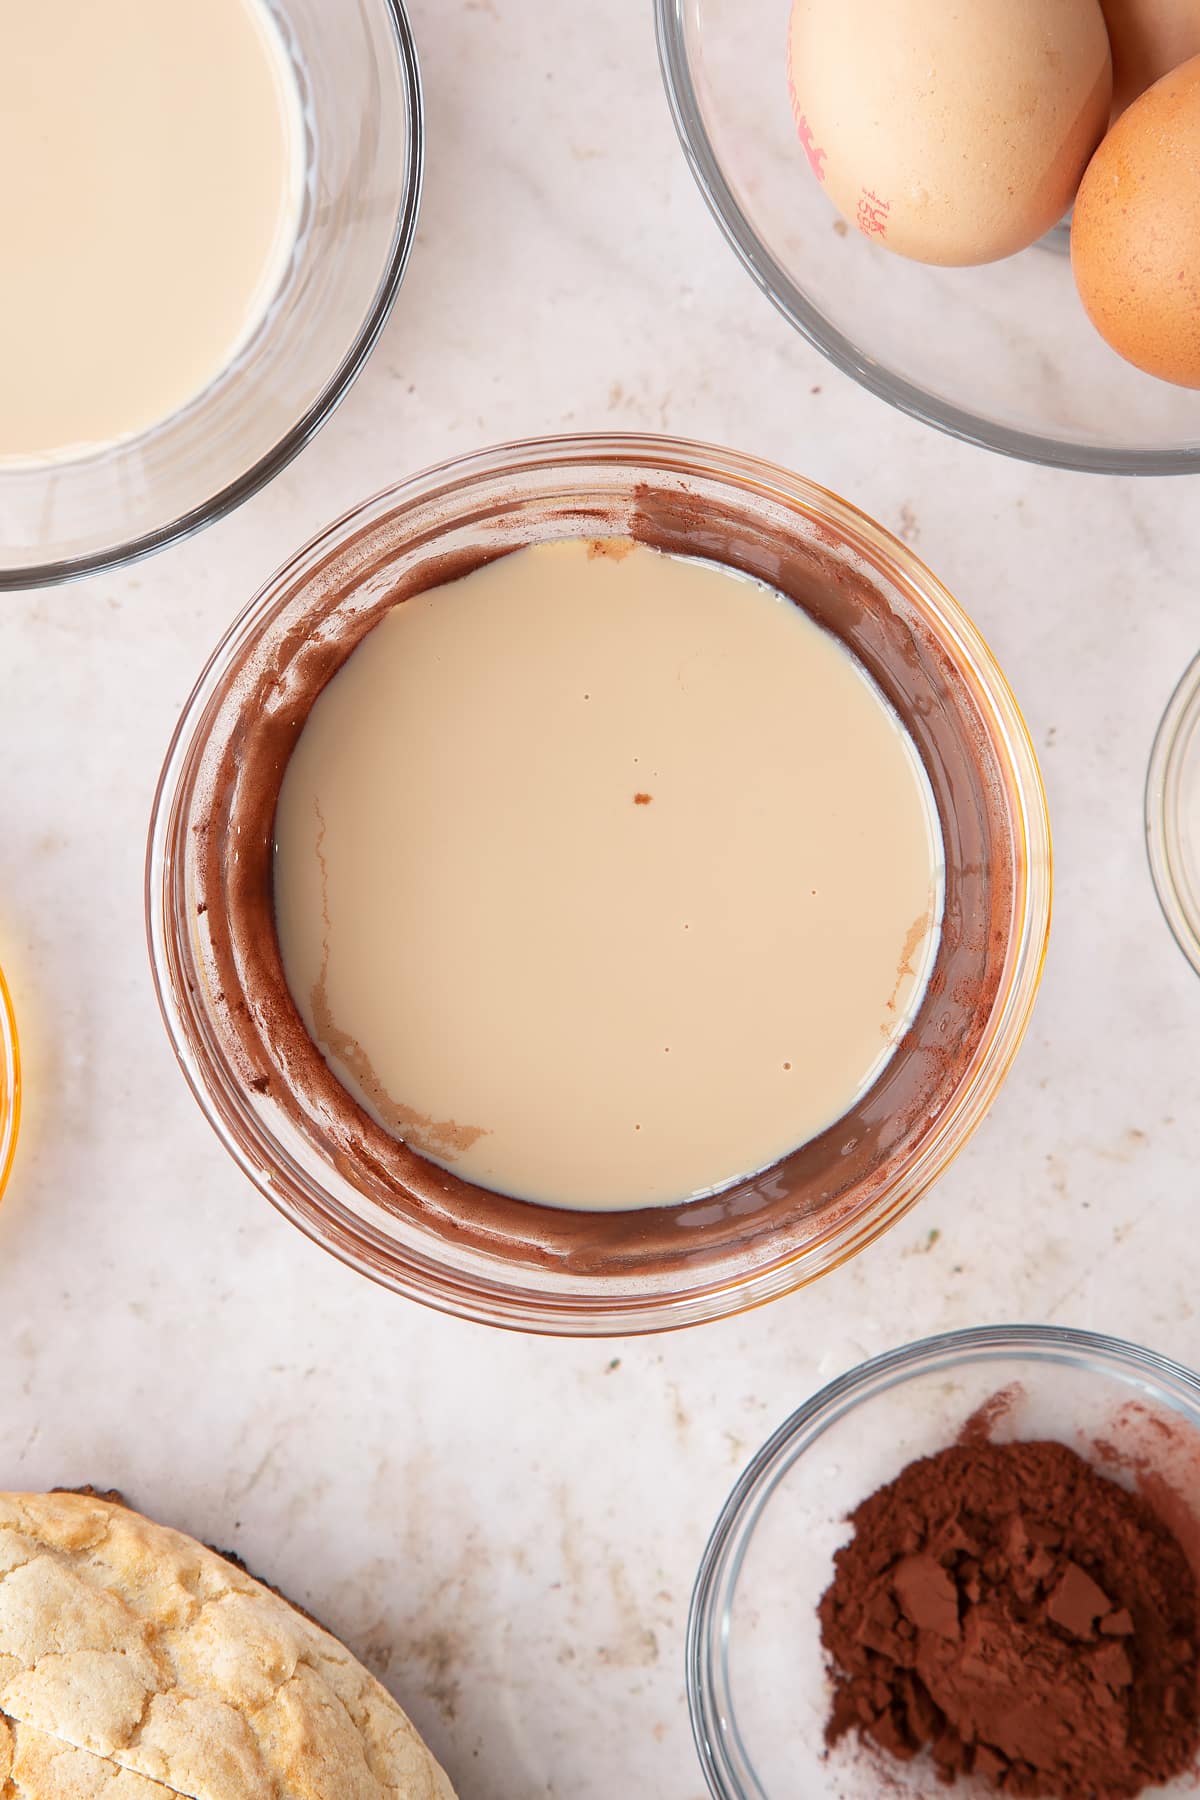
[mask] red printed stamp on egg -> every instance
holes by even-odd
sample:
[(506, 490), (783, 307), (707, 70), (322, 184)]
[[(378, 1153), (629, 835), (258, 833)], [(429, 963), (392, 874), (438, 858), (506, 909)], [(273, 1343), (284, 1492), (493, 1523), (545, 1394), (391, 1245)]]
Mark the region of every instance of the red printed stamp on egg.
[(862, 189), (856, 215), (858, 228), (866, 235), (885, 239), (887, 232), (887, 221), (890, 210), (890, 201), (881, 200), (873, 190)]
[(800, 142), (814, 174), (823, 182), (825, 178), (824, 168), (826, 152), (815, 143), (811, 126), (801, 108), (794, 77), (793, 62), (794, 39), (789, 33), (787, 56), (788, 89), (792, 114)]
[(818, 179), (824, 181), (824, 165), (826, 157), (826, 151), (815, 144), (811, 127), (805, 115), (796, 113), (796, 126), (800, 141), (812, 169)]

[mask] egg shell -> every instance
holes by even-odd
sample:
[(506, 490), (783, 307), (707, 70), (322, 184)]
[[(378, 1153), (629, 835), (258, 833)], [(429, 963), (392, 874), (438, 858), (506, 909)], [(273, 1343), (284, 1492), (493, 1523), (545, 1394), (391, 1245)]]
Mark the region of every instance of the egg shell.
[(797, 129), (810, 164), (838, 209), (867, 236), (909, 258), (942, 265), (982, 264), (1021, 250), (1061, 219), (1110, 116), (1111, 72), (1108, 36), (1097, 0), (794, 0), (789, 38), (789, 78)]
[(1181, 386), (1200, 388), (1200, 55), (1158, 81), (1129, 107), (1109, 132), (1090, 164), (1076, 200), (1071, 239), (1072, 264), (1083, 305), (1098, 330), (1118, 353), (1146, 372)]
[(1100, 0), (1110, 37), (1113, 66), (1113, 118), (1117, 117), (1129, 104), (1157, 80), (1195, 55), (1200, 55), (1200, 0)]

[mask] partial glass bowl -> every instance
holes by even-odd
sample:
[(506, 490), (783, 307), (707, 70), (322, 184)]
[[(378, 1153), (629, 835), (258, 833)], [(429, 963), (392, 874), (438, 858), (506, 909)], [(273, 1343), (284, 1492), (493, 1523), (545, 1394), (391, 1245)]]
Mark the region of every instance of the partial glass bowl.
[(1159, 901), (1172, 932), (1194, 969), (1200, 974), (1200, 659), (1197, 655), (1176, 688), (1157, 733), (1149, 766), (1145, 805), (1148, 854)]
[(1018, 256), (978, 268), (942, 269), (910, 262), (877, 246), (838, 217), (810, 169), (793, 122), (787, 81), (788, 0), (655, 0), (661, 65), (674, 120), (690, 166), (711, 211), (746, 268), (787, 319), (840, 369), (883, 400), (952, 435), (1034, 463), (1109, 473), (1165, 474), (1200, 471), (1200, 395), (1158, 381), (1119, 359), (1091, 326), (1077, 296), (1062, 228)]
[[(242, 1168), (287, 1216), (341, 1259), (405, 1295), (477, 1320), (564, 1334), (632, 1333), (691, 1323), (741, 1310), (814, 1279), (871, 1241), (907, 1210), (967, 1141), (1007, 1073), (1029, 1018), (1042, 966), (1050, 911), (1050, 846), (1044, 793), (1028, 735), (1003, 677), (972, 624), (942, 585), (903, 545), (846, 503), (788, 472), (734, 452), (667, 439), (616, 436), (545, 439), (483, 452), (423, 473), (351, 513), (291, 559), (232, 626), (191, 696), (169, 751), (154, 807), (147, 876), (147, 914), (155, 981), (172, 1044), (201, 1107)], [(402, 599), (531, 541), (628, 535), (665, 550), (722, 560), (786, 592), (851, 647), (899, 712), (924, 763), (939, 813), (946, 856), (945, 916), (935, 966), (913, 1023), (874, 1085), (836, 1125), (769, 1169), (705, 1200), (633, 1213), (588, 1213), (528, 1204), (479, 1189), (401, 1146), (350, 1101), (302, 1028), (283, 975), (273, 923), (271, 845), (277, 786), (314, 696), (375, 622)]]
[(194, 532), (235, 507), (278, 473), (319, 430), (359, 374), (392, 309), (415, 237), (423, 173), (423, 112), (417, 54), (403, 0), (359, 0), (353, 5), (328, 4), (328, 0), (266, 0), (291, 58), (300, 93), (305, 129), (306, 179), (298, 237), (281, 286), (260, 326), (236, 358), (193, 403), (136, 438), (73, 461), (0, 470), (0, 592), (59, 581), (130, 561)]
[[(1048, 1439), (1065, 1443), (1105, 1474), (1140, 1492), (1177, 1535), (1191, 1558), (1200, 1560), (1200, 1376), (1147, 1349), (1092, 1333), (1049, 1327), (988, 1327), (930, 1338), (874, 1359), (833, 1382), (795, 1412), (753, 1458), (726, 1502), (704, 1554), (693, 1595), (687, 1634), (687, 1687), (694, 1737), (710, 1791), (717, 1800), (877, 1800), (881, 1792), (931, 1798), (946, 1793), (929, 1763), (886, 1763), (846, 1741), (827, 1753), (823, 1736), (832, 1692), (820, 1643), (817, 1606), (833, 1575), (833, 1555), (851, 1536), (847, 1518), (859, 1503), (916, 1459), (950, 1446), (980, 1409), (1000, 1394), (988, 1434), (994, 1441)], [(1154, 1792), (1195, 1795), (1191, 1778)]]
[(15, 1017), (10, 994), (3, 973), (0, 968), (0, 1198), (2, 1198), (11, 1170), (17, 1139), (20, 1116), (20, 1059)]

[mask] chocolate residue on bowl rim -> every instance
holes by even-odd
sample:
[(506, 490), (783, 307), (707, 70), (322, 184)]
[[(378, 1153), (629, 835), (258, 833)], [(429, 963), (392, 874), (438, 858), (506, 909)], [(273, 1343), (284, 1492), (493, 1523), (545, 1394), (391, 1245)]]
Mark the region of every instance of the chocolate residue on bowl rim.
[[(203, 790), (187, 852), (196, 986), (203, 986), (204, 1033), (255, 1100), (251, 1122), (269, 1137), (271, 1107), (362, 1195), (421, 1230), (520, 1268), (557, 1268), (575, 1276), (634, 1279), (718, 1266), (733, 1253), (745, 1264), (770, 1268), (833, 1236), (902, 1174), (970, 1076), (1000, 995), (1017, 899), (1017, 849), (1010, 824), (1008, 778), (969, 674), (957, 666), (893, 567), (872, 572), (860, 547), (847, 547), (827, 528), (780, 504), (775, 521), (755, 520), (715, 482), (701, 494), (644, 471), (623, 496), (521, 497), (486, 508), (487, 545), (460, 546), (441, 522), (397, 510), (331, 550), (282, 594), (263, 632), (242, 644), (220, 713), (233, 715), (203, 755)], [(581, 1213), (533, 1205), (480, 1188), (431, 1163), (369, 1118), (334, 1078), (292, 1004), (277, 949), (272, 898), (272, 825), (283, 770), (314, 699), (368, 631), (391, 607), (523, 545), (550, 537), (631, 538), (663, 551), (715, 559), (783, 591), (849, 646), (896, 708), (921, 755), (937, 804), (946, 853), (946, 897), (938, 956), (920, 1008), (875, 1084), (838, 1123), (771, 1167), (707, 1198), (631, 1213)]]

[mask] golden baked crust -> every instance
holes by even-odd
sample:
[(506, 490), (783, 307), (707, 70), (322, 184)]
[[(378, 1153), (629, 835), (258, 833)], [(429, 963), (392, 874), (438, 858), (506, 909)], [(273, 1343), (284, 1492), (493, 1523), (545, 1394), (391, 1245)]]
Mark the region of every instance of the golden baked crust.
[(174, 1800), (171, 1791), (111, 1762), (64, 1743), (26, 1725), (0, 1720), (0, 1795), (5, 1800)]
[(94, 1496), (0, 1494), (0, 1797), (15, 1800), (164, 1800), (164, 1790), (196, 1800), (454, 1800), (450, 1785), (397, 1703), (335, 1639), (246, 1574), (190, 1538)]

